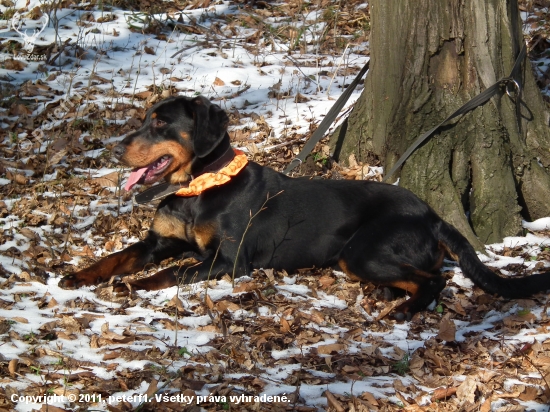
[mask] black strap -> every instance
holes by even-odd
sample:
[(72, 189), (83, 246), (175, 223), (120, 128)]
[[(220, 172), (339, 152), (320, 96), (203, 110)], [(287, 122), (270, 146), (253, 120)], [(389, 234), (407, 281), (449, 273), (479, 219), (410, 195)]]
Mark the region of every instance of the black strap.
[[(423, 134), (408, 148), (382, 180), (383, 182), (387, 181), (418, 147), (430, 137), (442, 126), (451, 120), (458, 116), (466, 113), (484, 104), (502, 88), (509, 96), (516, 99), (516, 111), (519, 111), (519, 106), (521, 87), (519, 80), (518, 81), (522, 61), (526, 58), (527, 48), (525, 43), (516, 60), (513, 68), (509, 76), (500, 79), (481, 93), (473, 98), (436, 126), (427, 132)], [(508, 86), (513, 86), (516, 94), (513, 97)]]
[(188, 183), (181, 185), (175, 185), (168, 182), (163, 182), (149, 188), (140, 193), (135, 195), (134, 199), (137, 204), (142, 204), (161, 199), (177, 192), (180, 188), (188, 186)]
[[(506, 92), (510, 98), (515, 99), (516, 113), (516, 118), (519, 135), (523, 136), (521, 121), (521, 98), (522, 86), (521, 82), (522, 76), (520, 75), (521, 71), (521, 62), (516, 61), (509, 77), (510, 77), (516, 80), (513, 84), (516, 88), (514, 97), (512, 95), (507, 85)], [(510, 8), (511, 22), (511, 39), (513, 56), (519, 56), (520, 42), (519, 37), (514, 35), (516, 33), (522, 33), (522, 29), (520, 25), (522, 20), (518, 14), (519, 9), (517, 4), (509, 1), (508, 6)]]
[(287, 174), (303, 162), (316, 145), (322, 138), (330, 126), (334, 121), (357, 86), (369, 68), (370, 60), (369, 60), (360, 71), (350, 85), (346, 89), (334, 104), (329, 111), (318, 127), (304, 146), (300, 152), (290, 163), (282, 173)]

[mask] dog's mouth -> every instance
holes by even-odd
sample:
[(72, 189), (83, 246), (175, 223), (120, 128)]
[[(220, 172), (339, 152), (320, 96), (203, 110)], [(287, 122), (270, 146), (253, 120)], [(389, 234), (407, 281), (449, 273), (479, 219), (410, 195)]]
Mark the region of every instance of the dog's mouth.
[(147, 166), (141, 168), (137, 168), (132, 171), (127, 182), (125, 186), (125, 190), (129, 191), (137, 184), (151, 184), (157, 181), (163, 176), (163, 172), (169, 167), (173, 160), (172, 156), (164, 155), (152, 163)]

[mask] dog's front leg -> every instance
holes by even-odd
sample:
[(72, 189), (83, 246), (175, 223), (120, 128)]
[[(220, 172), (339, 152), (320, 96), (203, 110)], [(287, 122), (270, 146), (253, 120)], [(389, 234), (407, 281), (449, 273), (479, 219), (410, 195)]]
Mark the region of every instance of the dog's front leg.
[(68, 275), (62, 278), (59, 283), (60, 287), (66, 289), (73, 289), (85, 286), (95, 285), (109, 280), (111, 277), (126, 273), (133, 273), (143, 269), (146, 264), (151, 262), (152, 255), (147, 250), (147, 245), (145, 241), (140, 241), (119, 252), (110, 255), (104, 258), (87, 268), (76, 273)]
[(170, 239), (163, 237), (152, 231), (150, 231), (145, 239), (136, 243), (121, 251), (110, 255), (104, 258), (87, 268), (76, 273), (65, 276), (59, 281), (59, 286), (66, 289), (73, 289), (81, 287), (95, 285), (107, 281), (112, 277), (124, 274), (131, 274), (144, 269), (147, 264), (151, 263), (158, 264), (164, 259), (178, 255), (182, 253), (187, 249), (181, 240), (177, 239)]

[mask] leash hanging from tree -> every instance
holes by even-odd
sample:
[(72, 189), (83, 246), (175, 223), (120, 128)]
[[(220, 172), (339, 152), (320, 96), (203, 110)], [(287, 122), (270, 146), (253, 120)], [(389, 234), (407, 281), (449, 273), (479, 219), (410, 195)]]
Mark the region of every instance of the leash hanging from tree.
[[(520, 114), (521, 92), (522, 88), (521, 85), (520, 72), (521, 64), (525, 58), (527, 53), (527, 47), (525, 43), (517, 57), (509, 76), (502, 78), (466, 103), (436, 126), (420, 136), (404, 153), (385, 176), (382, 181), (385, 182), (401, 167), (414, 151), (444, 125), (453, 119), (474, 109), (484, 104), (500, 91), (506, 93), (510, 98), (515, 99), (516, 111), (518, 118), (518, 126), (521, 132)], [(369, 68), (370, 59), (361, 70), (353, 81), (342, 94), (329, 111), (323, 120), (299, 153), (290, 163), (284, 171), (284, 174), (288, 174), (306, 159), (315, 146), (323, 137), (325, 133), (336, 118), (351, 95), (353, 91)]]

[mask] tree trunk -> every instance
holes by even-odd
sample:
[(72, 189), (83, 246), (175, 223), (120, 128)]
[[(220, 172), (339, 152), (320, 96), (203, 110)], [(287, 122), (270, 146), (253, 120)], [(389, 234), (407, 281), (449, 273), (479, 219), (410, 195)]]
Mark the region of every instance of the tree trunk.
[[(350, 153), (355, 153), (358, 160), (365, 159), (368, 152), (378, 154), (387, 172), (418, 136), (435, 126), (460, 106), (510, 72), (516, 56), (513, 39), (522, 47), (521, 22), (511, 16), (518, 16), (516, 0), (443, 1), (415, 0), (388, 1), (384, 0), (371, 0), (371, 68), (366, 80), (364, 91), (348, 120), (340, 155), (340, 159), (347, 159)], [(522, 74), (524, 82), (522, 95), (521, 120), (517, 120), (515, 103), (504, 92), (497, 95), (484, 105), (453, 121), (414, 152), (401, 169), (400, 185), (408, 188), (430, 204), (442, 217), (454, 225), (479, 249), (485, 243), (500, 242), (504, 236), (515, 235), (521, 231), (521, 218), (532, 219), (550, 215), (550, 132), (547, 108), (535, 82), (530, 64), (527, 59), (523, 64)]]

